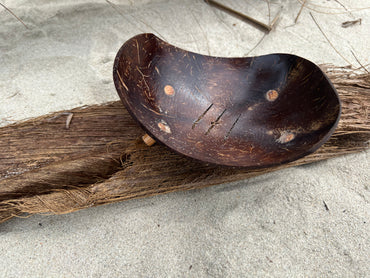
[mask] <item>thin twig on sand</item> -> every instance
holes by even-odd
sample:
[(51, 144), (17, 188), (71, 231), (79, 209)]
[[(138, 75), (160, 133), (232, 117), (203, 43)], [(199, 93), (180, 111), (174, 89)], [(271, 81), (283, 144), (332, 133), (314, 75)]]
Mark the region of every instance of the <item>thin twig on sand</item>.
[(326, 39), (330, 45), (336, 52), (339, 56), (343, 58), (350, 66), (351, 64), (351, 62), (342, 55), (335, 47), (331, 42), (327, 36), (319, 25), (315, 18), (314, 17), (310, 11), (310, 14), (314, 22), (320, 31)]
[(363, 69), (368, 73), (370, 72), (366, 69), (366, 67), (362, 65), (362, 64), (356, 56), (352, 50), (351, 51), (351, 52), (354, 57), (358, 63), (361, 67)]
[(351, 21), (346, 21), (341, 24), (342, 27), (345, 28), (358, 24), (361, 25), (361, 23), (362, 19), (360, 17), (359, 19)]
[[(133, 24), (120, 10), (118, 6), (112, 2), (108, 0), (104, 0), (115, 10), (126, 20), (130, 23), (134, 25), (136, 25), (136, 29), (137, 27), (140, 31), (145, 33), (146, 31), (137, 26), (137, 25), (138, 24)], [(135, 18), (135, 20), (137, 20), (143, 24), (147, 27), (154, 31), (159, 37), (165, 41), (166, 41), (163, 35), (156, 30), (155, 28), (139, 18)], [(132, 4), (131, 0), (130, 3)], [(131, 17), (133, 17), (132, 14)]]
[(15, 14), (8, 8), (4, 5), (1, 3), (0, 4), (0, 5), (12, 15), (20, 22), (23, 24), (26, 29), (29, 29), (29, 27)]
[(303, 1), (305, 2), (303, 2), (299, 11), (295, 19), (295, 23), (297, 23), (299, 17), (306, 3), (306, 0)]

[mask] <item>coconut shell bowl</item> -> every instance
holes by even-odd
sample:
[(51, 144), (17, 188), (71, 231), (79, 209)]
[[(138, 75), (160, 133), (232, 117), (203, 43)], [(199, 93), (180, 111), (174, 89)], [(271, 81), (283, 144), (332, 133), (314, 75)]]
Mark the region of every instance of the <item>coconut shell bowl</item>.
[(117, 91), (125, 107), (135, 120), (140, 124), (150, 137), (178, 153), (208, 163), (229, 166), (259, 168), (282, 164), (298, 159), (317, 150), (332, 134), (339, 120), (341, 107), (337, 92), (325, 74), (313, 63), (303, 58), (288, 54), (277, 54), (240, 58), (224, 58), (201, 55), (178, 48), (164, 41), (152, 34), (140, 34), (128, 40), (120, 49), (114, 61), (113, 76)]

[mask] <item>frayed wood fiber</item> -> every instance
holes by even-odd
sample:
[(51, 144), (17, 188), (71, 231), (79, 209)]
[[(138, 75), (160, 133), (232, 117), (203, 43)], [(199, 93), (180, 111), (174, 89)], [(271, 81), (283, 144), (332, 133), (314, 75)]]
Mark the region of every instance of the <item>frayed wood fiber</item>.
[(342, 114), (337, 130), (327, 143), (314, 153), (296, 161), (277, 167), (255, 170), (236, 169), (205, 164), (174, 153), (158, 143), (149, 148), (141, 140), (143, 131), (130, 116), (119, 101), (100, 105), (78, 108), (68, 111), (58, 112), (0, 128), (0, 223), (16, 216), (23, 217), (38, 213), (63, 214), (89, 207), (131, 199), (144, 197), (181, 190), (189, 190), (244, 179), (288, 167), (310, 163), (342, 155), (361, 151), (367, 148), (370, 137), (370, 121), (368, 112), (370, 103), (370, 75), (357, 73), (347, 68), (338, 68), (326, 65), (323, 68), (338, 91), (342, 104)]

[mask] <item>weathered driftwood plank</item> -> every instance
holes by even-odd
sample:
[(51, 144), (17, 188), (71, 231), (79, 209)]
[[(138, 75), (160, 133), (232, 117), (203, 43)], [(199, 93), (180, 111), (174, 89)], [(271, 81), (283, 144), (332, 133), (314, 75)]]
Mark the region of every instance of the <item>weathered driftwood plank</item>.
[(326, 71), (340, 94), (342, 105), (342, 116), (337, 130), (328, 142), (315, 153), (294, 162), (281, 166), (267, 169), (251, 170), (228, 168), (204, 164), (171, 152), (166, 147), (157, 144), (151, 147), (146, 146), (140, 138), (144, 133), (141, 129), (131, 118), (120, 102), (116, 102), (59, 112), (0, 128), (0, 222), (22, 214), (49, 213), (61, 214), (92, 206), (175, 191), (193, 189), (247, 178), (279, 169), (318, 161), (341, 155), (360, 151), (365, 149), (370, 138), (370, 121), (368, 113), (370, 101), (370, 74), (354, 74), (350, 70), (326, 67)]

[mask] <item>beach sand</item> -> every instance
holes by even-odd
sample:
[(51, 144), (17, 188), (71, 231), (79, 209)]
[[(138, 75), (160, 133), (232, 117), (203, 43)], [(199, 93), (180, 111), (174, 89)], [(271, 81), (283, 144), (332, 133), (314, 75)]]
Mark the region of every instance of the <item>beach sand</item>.
[[(26, 219), (15, 218), (0, 225), (0, 277), (368, 277), (370, 270), (370, 193), (370, 151), (308, 165), (291, 168), (242, 181), (198, 190), (174, 193), (91, 208), (65, 215), (53, 216), (36, 215)], [(284, 52), (299, 55), (318, 64), (329, 63), (338, 66), (350, 64), (360, 67), (351, 50), (362, 64), (370, 64), (370, 9), (358, 10), (369, 5), (367, 0), (344, 0), (340, 2), (345, 8), (336, 1), (308, 1), (327, 8), (309, 5), (302, 12), (296, 25), (294, 21), (301, 5), (298, 1), (270, 1), (270, 20), (281, 8), (281, 15), (275, 30), (265, 36), (259, 45), (252, 50), (265, 34), (252, 26), (210, 7), (202, 1), (143, 1), (87, 1), (71, 1), (24, 0), (2, 2), (23, 20), (28, 30), (4, 9), (0, 8), (0, 126), (51, 112), (87, 105), (102, 103), (119, 99), (112, 80), (112, 64), (119, 47), (129, 38), (139, 33), (150, 32), (157, 34), (172, 44), (198, 53), (230, 57)], [(270, 21), (266, 1), (223, 1), (223, 3), (265, 22)], [(320, 26), (342, 57), (330, 45), (313, 21), (308, 8), (318, 9), (323, 12), (311, 11)], [(362, 18), (361, 24), (343, 28), (341, 22)]]

